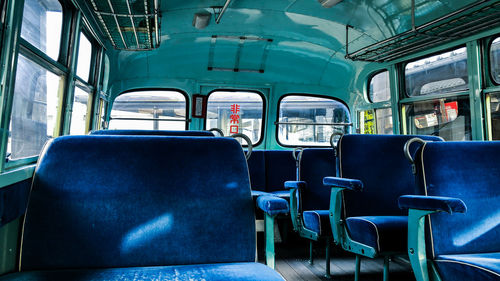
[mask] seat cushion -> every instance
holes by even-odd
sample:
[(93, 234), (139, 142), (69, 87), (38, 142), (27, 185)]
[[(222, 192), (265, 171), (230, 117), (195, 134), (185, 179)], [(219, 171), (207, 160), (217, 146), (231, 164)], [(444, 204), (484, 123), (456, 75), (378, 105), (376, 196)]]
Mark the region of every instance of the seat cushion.
[(435, 261), (439, 272), (443, 280), (478, 280), (487, 281), (500, 280), (500, 253), (484, 253), (480, 254), (472, 254), (450, 255), (441, 255), (437, 257)]
[(117, 268), (86, 270), (71, 270), (31, 271), (15, 273), (0, 277), (0, 280), (17, 280), (21, 281), (28, 280), (78, 280), (80, 281), (91, 280), (183, 280), (245, 280), (284, 280), (279, 274), (263, 264), (253, 263), (222, 263), (220, 264), (186, 265), (178, 266), (137, 267), (123, 268)]
[(347, 227), (352, 240), (372, 247), (379, 252), (407, 252), (407, 234), (408, 220), (406, 216), (364, 216), (362, 217), (351, 217), (346, 220)]
[(329, 218), (329, 210), (314, 210), (312, 211), (303, 211), (303, 217), (304, 227), (316, 233), (321, 236), (328, 236), (332, 235), (330, 223)]

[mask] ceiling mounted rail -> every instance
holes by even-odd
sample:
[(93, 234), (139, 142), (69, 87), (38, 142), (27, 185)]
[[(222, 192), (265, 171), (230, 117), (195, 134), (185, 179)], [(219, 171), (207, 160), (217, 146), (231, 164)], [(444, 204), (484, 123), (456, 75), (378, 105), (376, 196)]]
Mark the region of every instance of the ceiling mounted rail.
[(346, 59), (357, 61), (384, 62), (390, 61), (427, 49), (461, 38), (483, 31), (500, 26), (500, 1), (496, 0), (481, 0), (434, 20), (419, 26), (415, 26), (415, 0), (412, 0), (411, 16), (412, 28), (407, 31), (365, 47), (356, 51), (349, 53), (349, 29), (354, 27), (346, 25)]
[(93, 10), (104, 29), (106, 34), (114, 48), (121, 50), (151, 50), (159, 47), (161, 39), (160, 36), (160, 29), (159, 0), (143, 0), (138, 1), (122, 0), (90, 0)]

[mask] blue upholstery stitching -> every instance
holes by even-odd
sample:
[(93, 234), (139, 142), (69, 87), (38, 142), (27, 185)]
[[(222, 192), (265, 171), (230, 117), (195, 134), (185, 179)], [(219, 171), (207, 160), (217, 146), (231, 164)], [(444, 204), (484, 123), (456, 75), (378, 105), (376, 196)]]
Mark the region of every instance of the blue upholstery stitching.
[[(424, 158), (424, 151), (426, 147), (427, 143), (426, 141), (422, 147), (421, 154), (421, 159), (422, 175), (424, 184), (424, 188), (425, 196), (428, 196), (427, 186), (425, 173)], [(430, 215), (427, 216), (429, 223), (430, 240), (432, 252), (432, 257), (433, 259), (437, 256), (435, 256), (435, 252), (433, 240), (432, 227), (432, 223)]]
[(488, 272), (492, 274), (500, 277), (500, 274), (486, 268), (481, 267), (476, 265), (464, 262), (451, 260), (435, 260), (435, 262), (441, 262), (456, 263), (465, 265), (477, 268), (484, 271)]

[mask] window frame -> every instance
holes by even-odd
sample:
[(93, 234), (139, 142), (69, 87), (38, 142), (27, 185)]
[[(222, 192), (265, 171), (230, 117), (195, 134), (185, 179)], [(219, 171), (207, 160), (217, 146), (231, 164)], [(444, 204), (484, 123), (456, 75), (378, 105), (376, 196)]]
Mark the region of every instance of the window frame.
[[(111, 101), (104, 99), (105, 100), (107, 104), (106, 106), (108, 110), (105, 109), (104, 118), (108, 123), (107, 126), (109, 128), (110, 123), (112, 119), (111, 114), (115, 100), (120, 96), (124, 94), (136, 92), (147, 91), (174, 91), (179, 93), (183, 95), (185, 99), (186, 103), (186, 115), (184, 120), (185, 124), (185, 130), (189, 130), (189, 125), (191, 121), (191, 118), (189, 118), (189, 95), (184, 91), (180, 89), (176, 88), (135, 88), (133, 89), (129, 89), (125, 91), (122, 92), (113, 98), (113, 100)], [(99, 99), (103, 99), (102, 95)], [(136, 120), (140, 120), (142, 119), (138, 119)], [(181, 120), (177, 121), (180, 122)]]
[(300, 93), (288, 93), (283, 95), (278, 99), (277, 106), (275, 126), (275, 139), (278, 145), (288, 148), (305, 147), (305, 148), (309, 147), (316, 148), (327, 148), (331, 147), (330, 142), (326, 145), (287, 145), (280, 142), (279, 137), (279, 116), (281, 103), (283, 99), (289, 96), (301, 96), (321, 98), (328, 99), (338, 102), (342, 104), (346, 107), (348, 112), (351, 125), (349, 126), (344, 126), (347, 128), (354, 126), (353, 122), (353, 118), (349, 106), (342, 100), (338, 98), (330, 96), (318, 94)]
[(444, 53), (451, 52), (458, 49), (465, 48), (465, 52), (467, 56), (467, 75), (469, 75), (469, 65), (468, 48), (467, 44), (460, 44), (444, 49), (438, 50), (438, 51), (423, 55), (401, 63), (401, 75), (399, 80), (401, 81), (402, 97), (399, 102), (401, 102), (406, 99), (421, 98), (426, 99), (423, 97), (438, 97), (452, 95), (456, 95), (465, 92), (469, 92), (471, 88), (471, 81), (467, 81), (467, 88), (463, 90), (458, 90), (445, 93), (432, 94), (417, 96), (412, 96), (407, 92), (406, 83), (406, 66), (411, 63), (427, 58), (439, 55)]
[[(260, 91), (253, 89), (234, 89), (236, 88), (229, 89), (223, 88), (219, 88), (211, 91), (206, 95), (206, 101), (207, 113), (208, 111), (208, 104), (210, 96), (211, 95), (216, 92), (246, 92), (255, 93), (259, 95), (261, 97), (263, 105), (262, 112), (261, 133), (257, 142), (251, 145), (254, 147), (260, 145), (263, 141), (265, 137), (266, 133), (265, 129), (266, 129), (265, 123), (266, 123), (267, 102), (265, 95)], [(205, 119), (203, 123), (203, 129), (207, 131), (207, 123), (208, 119), (207, 117), (203, 118)], [(242, 144), (243, 147), (247, 147), (249, 145), (245, 144)]]
[[(371, 73), (368, 77), (366, 87), (366, 98), (369, 103), (373, 104), (377, 104), (382, 103), (391, 102), (392, 96), (392, 94), (390, 84), (390, 72), (388, 68), (385, 68), (378, 70)], [(383, 73), (383, 72), (387, 72), (388, 77), (389, 81), (389, 98), (388, 100), (378, 101), (373, 101), (370, 97), (370, 89), (371, 89), (370, 85), (373, 78), (377, 75)]]

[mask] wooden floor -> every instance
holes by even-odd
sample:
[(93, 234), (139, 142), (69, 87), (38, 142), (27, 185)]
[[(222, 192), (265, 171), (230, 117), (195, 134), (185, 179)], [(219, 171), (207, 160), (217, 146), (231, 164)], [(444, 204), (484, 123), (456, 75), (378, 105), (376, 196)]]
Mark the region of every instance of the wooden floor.
[[(286, 243), (276, 243), (276, 270), (288, 281), (318, 281), (331, 280), (335, 281), (354, 280), (355, 260), (354, 256), (335, 247), (332, 249), (330, 266), (332, 279), (325, 278), (325, 258), (324, 245), (319, 244), (315, 246), (314, 261), (312, 265), (309, 264), (309, 245), (307, 240), (295, 237), (293, 237)], [(374, 280), (383, 281), (383, 259), (375, 259), (363, 258), (361, 262), (361, 270), (360, 281), (370, 281)], [(409, 263), (401, 258), (391, 260), (389, 281), (414, 281), (415, 279), (412, 272)], [(264, 257), (264, 251), (259, 246), (259, 260), (263, 261)]]

